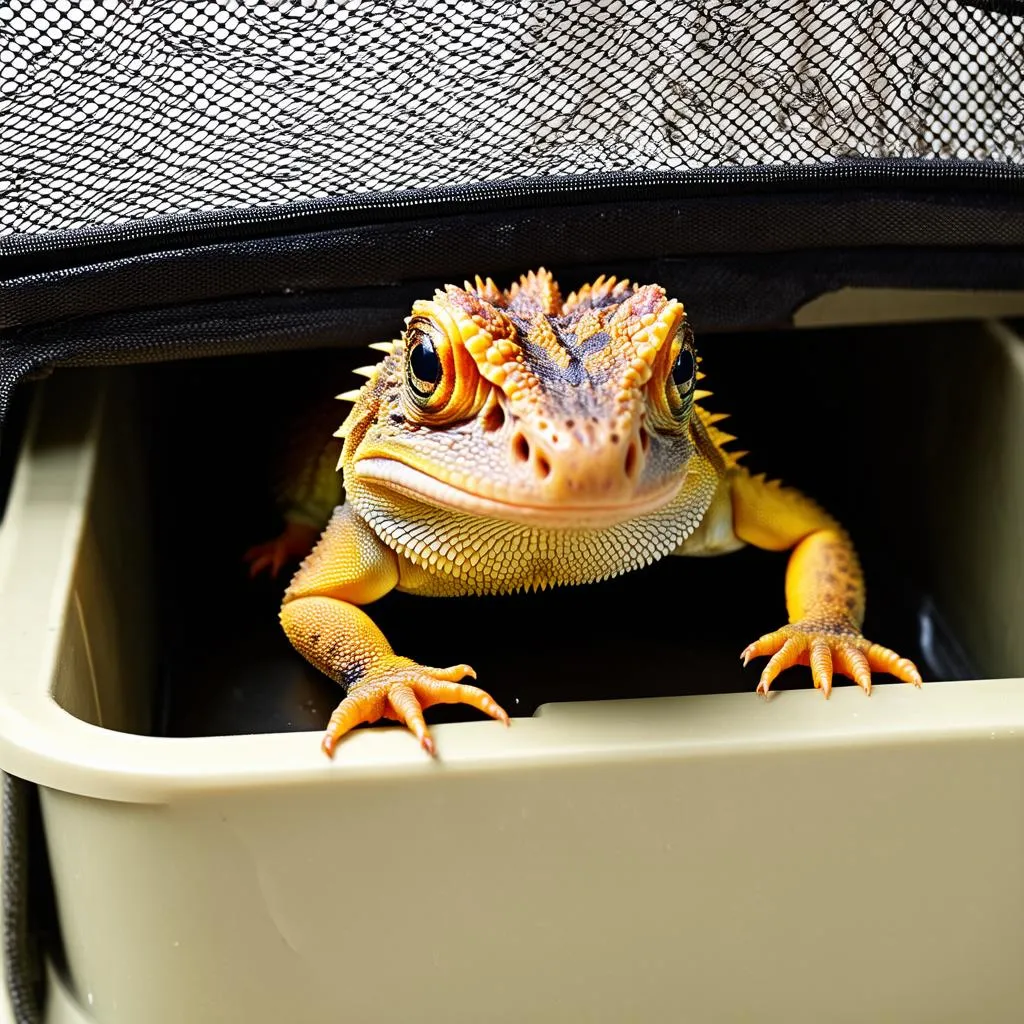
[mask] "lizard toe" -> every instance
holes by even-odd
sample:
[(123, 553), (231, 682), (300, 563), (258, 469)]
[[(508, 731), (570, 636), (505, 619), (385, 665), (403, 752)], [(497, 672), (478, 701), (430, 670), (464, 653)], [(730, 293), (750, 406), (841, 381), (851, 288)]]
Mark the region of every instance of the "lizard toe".
[(264, 570), (269, 569), (271, 577), (276, 578), (285, 565), (299, 560), (309, 553), (317, 539), (318, 532), (316, 528), (299, 523), (289, 522), (279, 536), (268, 541), (254, 545), (244, 553), (243, 559), (249, 566), (249, 577), (255, 577)]
[(744, 665), (754, 658), (766, 656), (770, 659), (763, 669), (757, 687), (758, 694), (767, 695), (774, 680), (785, 670), (795, 665), (810, 666), (813, 684), (827, 697), (831, 694), (834, 672), (846, 676), (869, 694), (872, 688), (872, 672), (886, 673), (915, 686), (921, 686), (921, 675), (914, 663), (889, 649), (866, 640), (855, 627), (810, 621), (795, 622), (763, 636), (746, 648), (741, 655)]
[(341, 737), (359, 725), (385, 718), (400, 722), (412, 732), (428, 754), (435, 755), (435, 746), (424, 718), (423, 711), (435, 704), (466, 703), (508, 726), (509, 716), (488, 693), (478, 687), (461, 682), (465, 677), (476, 678), (472, 667), (464, 664), (442, 668), (422, 666), (406, 658), (391, 656), (369, 670), (359, 682), (353, 686), (332, 715), (322, 742), (322, 750), (331, 757)]

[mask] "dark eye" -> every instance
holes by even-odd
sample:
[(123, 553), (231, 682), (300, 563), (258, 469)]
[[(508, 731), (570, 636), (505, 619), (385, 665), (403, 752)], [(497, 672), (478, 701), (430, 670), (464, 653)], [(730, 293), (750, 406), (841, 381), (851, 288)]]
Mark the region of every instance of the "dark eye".
[(672, 369), (671, 378), (678, 388), (685, 389), (694, 377), (695, 363), (693, 352), (688, 347), (682, 347)]
[(439, 384), (442, 373), (442, 365), (433, 340), (424, 332), (419, 331), (410, 333), (407, 366), (407, 374), (410, 386), (415, 393), (423, 398), (429, 398)]

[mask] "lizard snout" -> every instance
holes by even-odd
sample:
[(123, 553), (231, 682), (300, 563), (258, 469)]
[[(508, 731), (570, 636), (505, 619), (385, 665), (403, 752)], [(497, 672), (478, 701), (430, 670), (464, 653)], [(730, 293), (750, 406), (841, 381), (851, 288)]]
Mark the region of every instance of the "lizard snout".
[(570, 418), (558, 423), (543, 423), (530, 427), (522, 423), (512, 432), (510, 442), (510, 459), (518, 474), (527, 474), (529, 487), (544, 495), (546, 501), (569, 504), (606, 503), (629, 498), (635, 493), (642, 475), (650, 440), (644, 426), (622, 429), (589, 419)]

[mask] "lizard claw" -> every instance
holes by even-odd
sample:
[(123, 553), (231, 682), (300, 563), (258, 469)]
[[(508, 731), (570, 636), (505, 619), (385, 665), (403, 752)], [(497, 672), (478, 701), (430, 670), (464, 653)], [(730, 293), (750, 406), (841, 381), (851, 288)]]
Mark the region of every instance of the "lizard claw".
[(888, 673), (905, 682), (919, 687), (923, 683), (920, 674), (913, 662), (880, 645), (868, 641), (852, 626), (806, 620), (789, 625), (761, 637), (746, 647), (740, 656), (745, 667), (753, 657), (771, 656), (761, 673), (756, 692), (767, 696), (772, 683), (782, 671), (795, 665), (806, 665), (810, 667), (814, 684), (827, 697), (831, 694), (834, 670), (852, 679), (869, 695), (872, 687), (872, 671)]
[(321, 744), (328, 757), (333, 756), (338, 740), (357, 725), (387, 718), (401, 722), (414, 733), (423, 749), (433, 757), (435, 748), (423, 716), (424, 709), (439, 703), (461, 703), (470, 705), (509, 726), (509, 716), (487, 693), (478, 687), (461, 682), (465, 677), (477, 678), (471, 666), (462, 664), (445, 668), (433, 668), (420, 665), (409, 659), (392, 655), (369, 670), (358, 683), (354, 685), (332, 715)]

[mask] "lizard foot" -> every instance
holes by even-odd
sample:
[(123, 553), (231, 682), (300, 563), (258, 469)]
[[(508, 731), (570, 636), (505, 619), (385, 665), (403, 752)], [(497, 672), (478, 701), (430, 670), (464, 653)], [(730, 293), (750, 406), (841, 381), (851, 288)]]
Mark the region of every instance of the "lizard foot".
[(872, 687), (871, 671), (888, 673), (912, 685), (921, 686), (922, 679), (914, 663), (891, 650), (868, 641), (852, 625), (810, 620), (805, 620), (784, 627), (761, 637), (746, 648), (741, 655), (744, 666), (754, 657), (771, 656), (760, 677), (756, 691), (766, 696), (773, 681), (784, 670), (795, 665), (810, 665), (814, 685), (828, 697), (832, 688), (833, 669), (852, 679), (869, 695)]
[(371, 723), (383, 718), (393, 719), (403, 723), (415, 734), (424, 750), (433, 756), (434, 745), (423, 717), (423, 710), (438, 703), (463, 703), (473, 706), (493, 718), (509, 724), (509, 716), (487, 693), (478, 687), (461, 682), (465, 677), (476, 678), (476, 672), (469, 666), (464, 664), (443, 668), (424, 667), (410, 659), (391, 655), (371, 668), (349, 691), (332, 715), (322, 742), (322, 749), (330, 758), (340, 737), (361, 723)]
[(269, 567), (271, 577), (276, 577), (286, 563), (299, 560), (311, 551), (320, 533), (316, 528), (305, 524), (289, 521), (280, 535), (270, 541), (255, 545), (248, 549), (243, 556), (244, 561), (249, 562), (249, 576), (254, 577)]

